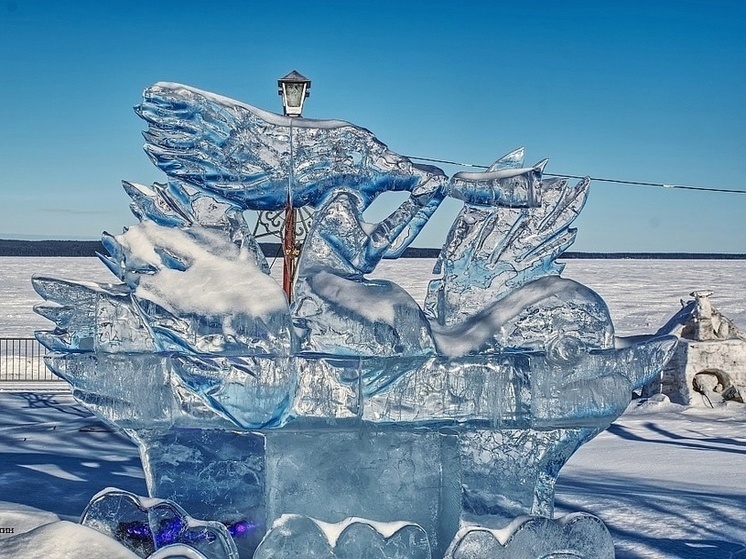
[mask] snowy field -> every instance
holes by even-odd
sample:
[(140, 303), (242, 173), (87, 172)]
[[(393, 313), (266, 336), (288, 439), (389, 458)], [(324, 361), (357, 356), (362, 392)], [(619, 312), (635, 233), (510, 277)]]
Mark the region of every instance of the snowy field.
[[(556, 491), (557, 514), (582, 510), (599, 516), (610, 529), (617, 547), (617, 558), (746, 559), (746, 405), (734, 403), (713, 410), (702, 407), (685, 408), (662, 400), (633, 405), (611, 428), (580, 449), (562, 470)], [(136, 446), (95, 419), (65, 391), (54, 393), (38, 386), (3, 392), (0, 384), (0, 557), (134, 558), (132, 554), (84, 528), (56, 520), (76, 521), (91, 496), (108, 485), (144, 494), (146, 490)], [(713, 304), (746, 330), (746, 261), (706, 261), (570, 260), (563, 275), (596, 289), (608, 302), (619, 335), (654, 332), (694, 289), (713, 289)], [(33, 273), (76, 279), (111, 281), (112, 277), (94, 258), (0, 258), (0, 337), (25, 336), (50, 325), (30, 310), (39, 301), (28, 280)], [(396, 280), (421, 301), (433, 261), (407, 260), (382, 264), (378, 275)]]
[[(746, 330), (746, 260), (568, 260), (563, 276), (580, 282), (596, 290), (607, 301), (618, 335), (624, 335), (654, 332), (680, 307), (679, 300), (688, 298), (692, 290), (709, 289), (714, 291), (713, 304)], [(111, 282), (117, 279), (95, 258), (48, 258), (0, 257), (0, 337), (15, 336), (32, 336), (34, 330), (48, 328), (51, 323), (32, 312), (32, 307), (42, 301), (31, 286), (30, 279), (33, 274), (63, 278)], [(398, 261), (383, 261), (374, 275), (395, 281), (408, 290), (420, 304), (424, 299), (434, 260), (424, 259), (402, 259)], [(273, 273), (281, 274), (282, 262), (278, 260), (273, 267)]]

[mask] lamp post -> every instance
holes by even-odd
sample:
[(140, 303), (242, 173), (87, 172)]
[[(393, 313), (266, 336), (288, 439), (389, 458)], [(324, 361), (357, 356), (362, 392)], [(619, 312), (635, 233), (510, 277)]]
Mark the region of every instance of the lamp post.
[(284, 113), (285, 116), (294, 117), (301, 117), (304, 101), (310, 94), (311, 81), (296, 71), (294, 70), (278, 80), (278, 93), (282, 98)]
[[(292, 288), (296, 272), (298, 258), (300, 252), (296, 240), (296, 225), (298, 216), (293, 208), (289, 186), (282, 236), (283, 258), (283, 289), (290, 303), (292, 296)], [(278, 93), (282, 98), (284, 115), (293, 118), (302, 116), (303, 103), (310, 93), (311, 81), (294, 70), (278, 80)], [(292, 142), (292, 123), (291, 126), (291, 154), (293, 149)], [(291, 172), (290, 181), (294, 180)]]

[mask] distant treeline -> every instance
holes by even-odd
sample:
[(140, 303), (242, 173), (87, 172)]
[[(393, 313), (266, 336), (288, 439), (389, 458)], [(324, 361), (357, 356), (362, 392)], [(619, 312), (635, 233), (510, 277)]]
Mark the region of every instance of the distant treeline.
[[(97, 252), (107, 254), (100, 241), (50, 240), (33, 241), (25, 240), (0, 240), (0, 256), (59, 257), (94, 257)], [(698, 253), (676, 252), (565, 252), (560, 259), (711, 259), (746, 260), (746, 253)], [(439, 255), (440, 249), (428, 248), (408, 248), (402, 256), (406, 258), (435, 258)], [(262, 243), (261, 248), (267, 257), (282, 256), (282, 249), (279, 243)]]
[(675, 252), (610, 252), (606, 253), (600, 252), (572, 252), (568, 251), (561, 256), (560, 259), (657, 259), (680, 260), (711, 260), (715, 259), (732, 260), (746, 260), (746, 253), (697, 253)]
[(0, 240), (0, 256), (67, 257), (86, 257), (95, 256), (97, 252), (106, 253), (100, 241), (45, 240), (39, 241), (17, 240)]

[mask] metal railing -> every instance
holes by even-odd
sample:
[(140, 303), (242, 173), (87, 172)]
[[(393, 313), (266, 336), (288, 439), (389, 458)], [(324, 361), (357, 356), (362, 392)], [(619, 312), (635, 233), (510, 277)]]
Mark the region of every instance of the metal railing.
[(47, 353), (47, 349), (34, 338), (0, 338), (0, 383), (7, 382), (48, 381), (61, 382), (60, 378), (47, 369), (44, 362), (44, 357)]

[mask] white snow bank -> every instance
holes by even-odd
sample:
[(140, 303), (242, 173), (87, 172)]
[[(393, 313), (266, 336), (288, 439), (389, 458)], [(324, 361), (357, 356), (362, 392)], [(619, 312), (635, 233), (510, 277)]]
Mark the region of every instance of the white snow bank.
[(42, 525), (27, 532), (16, 534), (0, 540), (0, 557), (31, 559), (99, 559), (139, 559), (137, 555), (127, 549), (114, 540), (92, 529), (66, 521), (59, 521)]
[(4, 539), (30, 531), (40, 526), (54, 522), (58, 522), (60, 519), (56, 514), (21, 504), (0, 501), (0, 528), (7, 529), (12, 529), (12, 533), (6, 533), (0, 532), (0, 540)]

